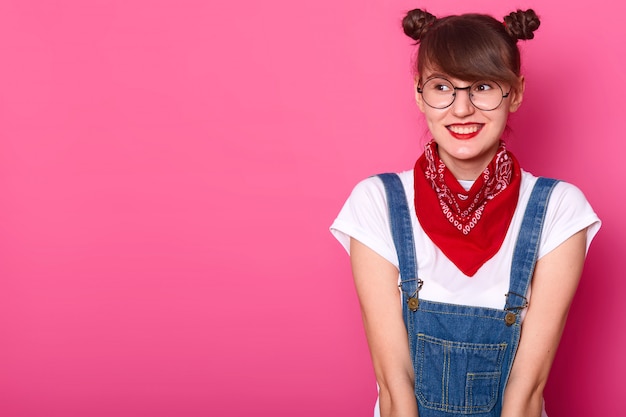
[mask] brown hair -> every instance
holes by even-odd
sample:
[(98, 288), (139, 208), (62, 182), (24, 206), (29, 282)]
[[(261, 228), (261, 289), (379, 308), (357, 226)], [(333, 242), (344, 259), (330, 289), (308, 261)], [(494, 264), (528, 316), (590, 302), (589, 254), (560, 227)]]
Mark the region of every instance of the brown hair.
[(447, 16), (439, 19), (425, 11), (417, 9), (408, 12), (402, 22), (405, 34), (420, 43), (415, 70), (422, 75), (426, 68), (444, 72), (453, 77), (468, 81), (486, 78), (505, 82), (516, 88), (519, 87), (520, 67), (520, 53), (516, 43), (520, 39), (532, 39), (540, 23), (539, 19), (532, 9), (524, 11), (518, 10), (505, 17), (503, 22), (485, 14), (468, 14)]

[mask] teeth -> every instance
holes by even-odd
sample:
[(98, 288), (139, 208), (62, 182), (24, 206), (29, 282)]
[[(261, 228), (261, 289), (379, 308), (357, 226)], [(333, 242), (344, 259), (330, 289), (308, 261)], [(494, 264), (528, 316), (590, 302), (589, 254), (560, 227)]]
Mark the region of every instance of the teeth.
[(479, 125), (472, 125), (470, 126), (449, 126), (449, 130), (450, 130), (455, 133), (460, 134), (469, 134), (474, 133), (478, 131), (480, 127)]

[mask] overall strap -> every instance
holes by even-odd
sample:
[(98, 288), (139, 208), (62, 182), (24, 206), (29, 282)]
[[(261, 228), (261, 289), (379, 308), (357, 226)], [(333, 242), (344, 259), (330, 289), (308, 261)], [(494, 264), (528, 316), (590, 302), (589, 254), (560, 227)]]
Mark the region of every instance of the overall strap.
[(417, 264), (415, 246), (411, 218), (405, 190), (398, 175), (394, 173), (387, 173), (377, 175), (382, 181), (385, 188), (389, 213), (389, 218), (391, 230), (398, 258), (401, 281), (400, 285), (403, 295), (403, 308), (405, 316), (405, 323), (409, 313), (408, 308), (413, 310), (417, 308), (417, 295), (421, 286), (417, 276)]
[(539, 177), (536, 182), (527, 205), (514, 251), (511, 272), (509, 293), (507, 295), (505, 310), (512, 311), (516, 313), (527, 306), (528, 302), (525, 296), (533, 275), (539, 247), (540, 239), (548, 203), (551, 193), (558, 180), (543, 177)]

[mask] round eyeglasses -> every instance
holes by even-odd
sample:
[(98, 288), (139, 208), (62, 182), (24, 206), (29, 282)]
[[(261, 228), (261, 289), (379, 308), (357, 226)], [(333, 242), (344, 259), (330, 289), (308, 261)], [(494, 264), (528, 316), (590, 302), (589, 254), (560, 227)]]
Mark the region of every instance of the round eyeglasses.
[(503, 100), (510, 95), (510, 91), (505, 94), (502, 88), (497, 82), (490, 80), (480, 80), (473, 83), (467, 87), (455, 87), (448, 79), (441, 77), (433, 77), (426, 80), (421, 87), (418, 83), (417, 92), (421, 94), (424, 101), (428, 106), (437, 109), (444, 109), (452, 105), (455, 99), (458, 90), (467, 90), (469, 95), (470, 102), (479, 110), (488, 111), (494, 110), (499, 107)]

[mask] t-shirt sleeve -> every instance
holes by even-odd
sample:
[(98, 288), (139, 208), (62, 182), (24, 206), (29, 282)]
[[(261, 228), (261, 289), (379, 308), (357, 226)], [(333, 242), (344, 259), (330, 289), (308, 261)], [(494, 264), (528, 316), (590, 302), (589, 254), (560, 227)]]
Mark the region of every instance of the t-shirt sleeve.
[(388, 210), (384, 186), (379, 177), (370, 177), (357, 184), (329, 229), (333, 235), (349, 253), (350, 238), (356, 239), (393, 264), (397, 267), (398, 261), (388, 220)]
[(554, 189), (548, 205), (538, 256), (540, 258), (553, 250), (572, 236), (578, 232), (586, 228), (587, 239), (586, 246), (587, 250), (596, 234), (601, 226), (601, 222), (581, 190), (574, 185), (564, 182), (559, 182)]

